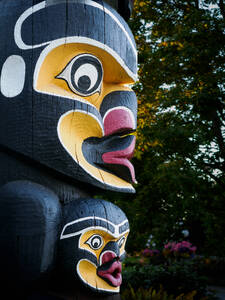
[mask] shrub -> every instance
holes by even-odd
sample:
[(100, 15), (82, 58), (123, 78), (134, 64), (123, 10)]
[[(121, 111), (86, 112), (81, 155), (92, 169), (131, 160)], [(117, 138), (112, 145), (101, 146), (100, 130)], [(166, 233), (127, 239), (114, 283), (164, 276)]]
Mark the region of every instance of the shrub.
[(130, 286), (130, 287), (122, 292), (121, 297), (122, 300), (193, 300), (195, 295), (196, 295), (196, 291), (193, 291), (185, 295), (186, 294), (180, 294), (180, 295), (176, 297), (172, 295), (168, 295), (168, 293), (164, 290), (162, 286), (159, 287), (161, 288), (157, 291), (151, 287), (151, 288), (148, 289), (140, 288), (136, 291)]
[(195, 265), (195, 269), (198, 274), (207, 277), (207, 281), (208, 285), (214, 285), (225, 286), (225, 257), (212, 257), (196, 256), (193, 262)]
[(122, 290), (129, 288), (129, 283), (133, 288), (134, 290), (138, 290), (139, 288), (148, 289), (151, 287), (155, 289), (159, 289), (161, 285), (168, 294), (172, 294), (176, 297), (182, 294), (186, 294), (191, 292), (194, 290), (196, 291), (196, 295), (195, 299), (199, 299), (205, 295), (206, 295), (207, 278), (198, 275), (194, 268), (194, 264), (192, 260), (188, 260), (184, 259), (179, 261), (176, 261), (172, 264), (165, 264), (153, 265), (145, 264), (141, 265), (136, 258), (136, 264), (135, 261), (128, 260), (128, 265), (125, 264), (126, 268), (124, 269), (123, 276), (123, 281)]

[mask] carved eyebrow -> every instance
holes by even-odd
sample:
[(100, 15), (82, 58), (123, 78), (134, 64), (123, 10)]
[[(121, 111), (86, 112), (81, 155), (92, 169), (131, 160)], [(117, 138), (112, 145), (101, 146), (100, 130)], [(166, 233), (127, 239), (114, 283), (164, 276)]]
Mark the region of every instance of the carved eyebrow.
[(129, 223), (127, 220), (127, 222), (120, 226), (119, 229), (119, 233), (121, 234), (128, 230), (129, 228)]
[(69, 238), (75, 236), (79, 235), (92, 228), (95, 229), (100, 229), (107, 232), (112, 235), (116, 238), (119, 237), (124, 230), (129, 231), (129, 225), (128, 220), (126, 220), (121, 223), (117, 225), (103, 218), (92, 216), (90, 216), (73, 221), (65, 225), (62, 231), (60, 238), (61, 239)]

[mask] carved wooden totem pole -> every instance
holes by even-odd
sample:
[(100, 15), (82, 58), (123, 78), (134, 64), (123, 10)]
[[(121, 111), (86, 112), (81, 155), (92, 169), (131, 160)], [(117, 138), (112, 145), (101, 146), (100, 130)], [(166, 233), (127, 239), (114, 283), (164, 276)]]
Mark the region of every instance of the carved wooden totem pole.
[(89, 0), (0, 0), (1, 39), (0, 47), (0, 242), (2, 285), (8, 294), (4, 299), (120, 299), (119, 292), (122, 280), (121, 271), (121, 261), (125, 255), (125, 245), (129, 230), (128, 220), (120, 208), (109, 202), (93, 198), (97, 190), (102, 189), (131, 193), (135, 191), (131, 184), (135, 182), (134, 169), (130, 161), (135, 147), (135, 136), (131, 134), (136, 128), (137, 103), (135, 95), (130, 86), (136, 79), (137, 59), (135, 42), (127, 23), (132, 7), (132, 0), (93, 1)]

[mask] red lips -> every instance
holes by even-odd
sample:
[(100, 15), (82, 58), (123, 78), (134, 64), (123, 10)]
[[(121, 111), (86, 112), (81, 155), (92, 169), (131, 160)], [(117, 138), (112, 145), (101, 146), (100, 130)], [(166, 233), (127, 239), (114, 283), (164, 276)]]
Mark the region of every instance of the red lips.
[[(115, 134), (128, 133), (136, 129), (134, 118), (132, 112), (128, 109), (124, 107), (119, 107), (121, 108), (116, 108), (108, 112), (104, 119), (104, 124), (105, 136)], [(135, 146), (136, 139), (135, 136), (129, 146), (124, 149), (117, 151), (107, 152), (102, 155), (102, 160), (107, 164), (113, 164), (124, 165), (129, 169), (132, 180), (132, 182), (136, 183), (134, 167), (129, 160), (133, 157)]]
[(104, 253), (102, 257), (102, 265), (98, 268), (97, 273), (98, 276), (105, 280), (113, 286), (116, 287), (120, 286), (122, 282), (122, 277), (121, 273), (122, 271), (122, 267), (121, 262), (117, 259), (115, 254), (109, 251), (108, 251)]
[(136, 138), (134, 137), (130, 145), (126, 148), (118, 151), (108, 152), (103, 154), (102, 157), (104, 163), (111, 164), (117, 164), (126, 166), (129, 170), (131, 175), (132, 181), (132, 182), (136, 183), (135, 174), (134, 168), (131, 162), (129, 161), (133, 156), (135, 146)]

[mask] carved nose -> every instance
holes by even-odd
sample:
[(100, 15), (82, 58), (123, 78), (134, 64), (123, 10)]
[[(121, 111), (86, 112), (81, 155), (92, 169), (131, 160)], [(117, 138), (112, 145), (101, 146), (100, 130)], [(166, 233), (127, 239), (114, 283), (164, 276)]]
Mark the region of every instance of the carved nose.
[(114, 133), (128, 132), (132, 130), (135, 130), (136, 128), (134, 117), (132, 113), (128, 108), (124, 107), (117, 107), (108, 111), (105, 115), (103, 120), (104, 126), (104, 131), (106, 136), (109, 135), (116, 134)]
[(101, 264), (104, 264), (112, 260), (117, 257), (116, 254), (110, 251), (105, 252), (102, 256), (101, 260)]
[(105, 246), (100, 255), (100, 265), (101, 265), (116, 258), (119, 259), (120, 255), (120, 250), (117, 242), (111, 241)]

